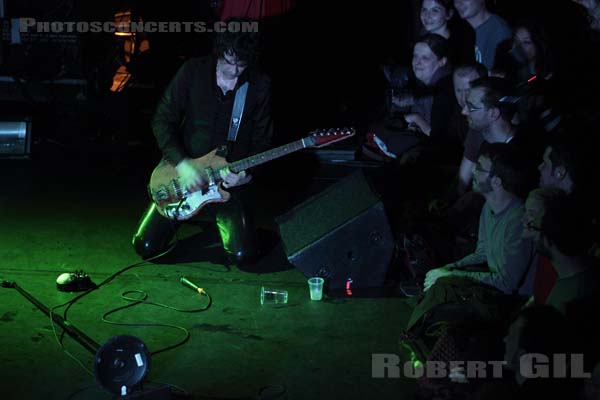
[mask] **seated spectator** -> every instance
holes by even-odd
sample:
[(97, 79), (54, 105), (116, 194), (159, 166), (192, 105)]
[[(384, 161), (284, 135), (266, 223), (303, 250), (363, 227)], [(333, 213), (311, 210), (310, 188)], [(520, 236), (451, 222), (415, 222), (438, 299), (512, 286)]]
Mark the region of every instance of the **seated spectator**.
[(546, 300), (546, 304), (556, 307), (559, 311), (564, 312), (568, 303), (594, 294), (600, 286), (600, 269), (599, 260), (588, 253), (594, 242), (592, 231), (591, 221), (586, 213), (572, 197), (564, 196), (554, 196), (549, 202), (542, 218), (536, 243), (538, 252), (548, 257), (554, 266), (558, 275), (557, 280)]
[[(443, 193), (441, 198), (433, 201), (430, 205), (430, 211), (439, 211), (443, 210), (452, 204), (470, 188), (473, 170), (478, 156), (481, 134), (470, 133), (468, 121), (462, 113), (466, 106), (466, 100), (471, 88), (472, 83), (483, 77), (487, 77), (488, 71), (481, 63), (471, 63), (462, 65), (456, 68), (453, 74), (453, 84), (457, 107), (454, 107), (450, 124), (450, 131), (455, 133), (463, 145), (464, 149), (462, 159), (459, 166), (457, 183)], [(479, 215), (480, 206), (476, 214)]]
[(495, 65), (496, 52), (499, 45), (511, 38), (512, 33), (507, 23), (499, 16), (490, 12), (487, 8), (486, 4), (486, 0), (454, 0), (454, 4), (461, 18), (469, 23), (475, 31), (476, 35), (475, 57), (476, 61), (485, 65), (488, 70), (492, 70)]
[(490, 78), (483, 78), (472, 83), (472, 88), (469, 93), (463, 113), (467, 118), (469, 124), (471, 136), (465, 144), (465, 157), (471, 160), (476, 157), (484, 143), (512, 143), (529, 153), (534, 160), (542, 154), (544, 143), (539, 132), (519, 128), (512, 123), (516, 108), (509, 83), (504, 79), (492, 77)]
[[(553, 197), (567, 195), (563, 190), (556, 188), (539, 188), (530, 192), (525, 203), (525, 211), (523, 217), (523, 238), (535, 240), (539, 235), (539, 228), (548, 204)], [(557, 273), (549, 258), (543, 255), (539, 255), (539, 263), (534, 282), (533, 293), (529, 300), (525, 306), (538, 305), (544, 305), (548, 296), (557, 279)]]
[(564, 134), (551, 139), (543, 154), (542, 163), (539, 165), (540, 177), (539, 187), (552, 187), (559, 188), (568, 193), (573, 193), (579, 185), (580, 189), (587, 183), (586, 159), (582, 143), (575, 138), (568, 137)]
[[(468, 130), (464, 140), (464, 149), (463, 158), (459, 170), (459, 176), (457, 190), (457, 196), (463, 195), (471, 185), (473, 167), (477, 161), (481, 145), (483, 142), (483, 138), (480, 132), (471, 127), (472, 121), (465, 118)], [(454, 84), (457, 101), (461, 109), (462, 116), (467, 108), (467, 98), (473, 86), (481, 83), (483, 79), (487, 77), (487, 73), (482, 64), (477, 63), (472, 65), (457, 68), (454, 77)]]
[(556, 83), (553, 78), (555, 71), (555, 61), (543, 27), (534, 20), (523, 20), (515, 25), (512, 46), (504, 52), (498, 54), (496, 66), (497, 75), (502, 75), (515, 86), (514, 95), (517, 100), (516, 104), (517, 114), (514, 120), (516, 125), (525, 125), (529, 128), (533, 127), (537, 130), (543, 129), (547, 131), (554, 129), (557, 108)]
[(447, 123), (451, 110), (452, 96), (451, 68), (448, 64), (447, 50), (447, 41), (442, 36), (435, 34), (426, 34), (414, 45), (412, 67), (417, 80), (417, 86), (414, 90), (412, 95), (401, 99), (397, 98), (393, 101), (401, 108), (408, 106), (410, 111), (402, 117), (407, 126), (395, 121), (382, 121), (389, 126), (394, 125), (397, 129), (387, 129), (383, 127), (375, 127), (373, 134), (368, 136), (366, 146), (362, 148), (366, 155), (375, 158), (378, 152), (383, 152), (387, 157), (396, 158), (411, 148), (423, 143), (427, 139), (432, 143), (447, 143), (449, 139), (447, 132)]
[[(503, 295), (531, 295), (537, 262), (532, 241), (522, 238), (522, 218), (524, 210), (523, 203), (517, 194), (522, 191), (522, 186), (526, 181), (525, 177), (528, 164), (524, 156), (512, 145), (499, 143), (488, 146), (479, 158), (474, 174), (473, 189), (484, 196), (486, 201), (480, 216), (478, 241), (475, 252), (458, 261), (428, 272), (425, 278), (424, 288), (427, 293), (424, 298), (416, 307), (409, 321), (408, 328), (412, 328), (426, 313), (434, 307), (452, 300), (448, 298), (450, 294), (449, 288), (459, 288), (475, 284), (488, 289), (490, 298), (499, 298)], [(487, 264), (487, 270), (483, 272), (470, 271), (466, 267)]]
[(452, 4), (452, 0), (423, 0), (421, 5), (420, 14), (420, 18), (423, 28), (422, 34), (431, 33), (437, 34), (442, 36), (448, 40), (449, 54), (449, 59), (452, 64), (456, 65), (462, 63), (473, 62), (475, 59), (473, 51), (475, 40), (475, 33), (471, 27), (463, 21), (454, 17), (455, 12)]
[[(451, 206), (443, 211), (448, 223), (454, 229), (459, 236), (467, 238), (476, 236), (477, 218), (483, 205), (479, 197), (466, 192), (471, 185), (473, 167), (469, 172), (469, 167), (475, 164), (485, 144), (498, 143), (510, 143), (532, 155), (530, 159), (535, 160), (535, 153), (541, 153), (543, 146), (534, 131), (522, 130), (513, 125), (511, 121), (515, 111), (514, 104), (504, 100), (510, 97), (510, 89), (508, 83), (500, 78), (481, 78), (470, 83), (472, 87), (469, 92), (462, 112), (467, 118), (469, 129), (465, 143), (463, 158), (459, 171), (459, 179), (456, 189), (455, 198), (449, 197)], [(525, 197), (528, 192), (519, 194)]]
[(419, 39), (414, 47), (412, 65), (413, 71), (418, 81), (419, 85), (415, 91), (414, 103), (409, 114), (405, 115), (405, 120), (410, 124), (416, 125), (424, 134), (431, 137), (439, 135), (447, 121), (445, 117), (449, 114), (449, 106), (451, 95), (451, 68), (448, 63), (448, 41), (437, 34), (427, 34)]
[(519, 65), (523, 67), (521, 71), (517, 71), (517, 77), (519, 82), (524, 82), (534, 76), (544, 80), (548, 80), (553, 76), (555, 67), (553, 56), (543, 28), (538, 24), (532, 20), (525, 20), (518, 23), (515, 28), (513, 39), (513, 56)]
[(566, 131), (551, 138), (543, 156), (542, 162), (538, 168), (540, 172), (540, 179), (539, 186), (547, 188), (552, 187), (559, 188), (576, 197), (578, 202), (578, 207), (585, 210), (594, 227), (593, 235), (596, 239), (596, 244), (589, 252), (600, 256), (600, 235), (598, 227), (600, 226), (600, 209), (596, 206), (600, 200), (594, 180), (589, 177), (598, 176), (599, 170), (598, 162), (594, 153), (598, 146), (596, 137), (587, 135), (588, 130), (583, 130), (585, 137), (576, 134), (577, 131)]
[(470, 82), (471, 87), (465, 100), (462, 113), (466, 118), (469, 128), (464, 147), (463, 161), (459, 172), (459, 182), (457, 190), (459, 196), (465, 193), (471, 185), (473, 167), (477, 161), (480, 154), (482, 144), (487, 140), (490, 143), (508, 143), (512, 141), (516, 133), (516, 128), (510, 123), (514, 110), (500, 104), (499, 100), (509, 94), (505, 81), (498, 78), (488, 78), (484, 77)]
[[(460, 65), (454, 70), (453, 77), (453, 85), (456, 101), (456, 108), (454, 106), (452, 122), (458, 125), (455, 129), (462, 143), (464, 144), (467, 137), (468, 125), (466, 118), (461, 114), (466, 105), (466, 99), (471, 88), (471, 83), (482, 77), (486, 77), (488, 72), (484, 65), (473, 62), (472, 63)], [(471, 164), (469, 169), (472, 169), (473, 164)]]

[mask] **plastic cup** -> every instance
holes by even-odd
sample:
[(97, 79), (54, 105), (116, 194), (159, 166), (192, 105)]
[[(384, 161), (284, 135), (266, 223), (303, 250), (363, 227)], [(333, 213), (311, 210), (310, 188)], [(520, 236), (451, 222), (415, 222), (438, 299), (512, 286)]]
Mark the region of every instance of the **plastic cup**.
[(261, 305), (270, 304), (276, 305), (277, 304), (286, 304), (288, 300), (288, 292), (285, 290), (266, 288), (263, 285), (260, 292), (260, 301)]
[(313, 277), (308, 279), (311, 300), (315, 300), (318, 301), (322, 299), (322, 295), (323, 289), (324, 279), (319, 277)]

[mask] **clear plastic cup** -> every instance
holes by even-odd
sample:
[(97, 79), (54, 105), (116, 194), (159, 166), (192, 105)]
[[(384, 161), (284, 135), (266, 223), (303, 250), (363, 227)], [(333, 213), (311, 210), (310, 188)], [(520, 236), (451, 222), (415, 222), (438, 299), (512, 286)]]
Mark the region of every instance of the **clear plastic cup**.
[(322, 299), (322, 295), (323, 289), (324, 279), (319, 277), (313, 277), (308, 279), (308, 283), (310, 291), (310, 294), (311, 300), (315, 300), (318, 301)]
[(287, 304), (288, 298), (288, 292), (285, 290), (266, 288), (263, 286), (260, 291), (260, 301), (261, 305), (270, 304)]

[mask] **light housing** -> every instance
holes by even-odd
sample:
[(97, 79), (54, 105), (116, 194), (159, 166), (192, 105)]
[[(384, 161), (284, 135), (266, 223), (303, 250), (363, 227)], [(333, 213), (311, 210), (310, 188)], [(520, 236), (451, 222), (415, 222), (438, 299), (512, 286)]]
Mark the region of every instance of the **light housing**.
[(31, 153), (31, 117), (22, 117), (20, 118), (4, 118), (0, 119), (0, 158), (29, 158)]

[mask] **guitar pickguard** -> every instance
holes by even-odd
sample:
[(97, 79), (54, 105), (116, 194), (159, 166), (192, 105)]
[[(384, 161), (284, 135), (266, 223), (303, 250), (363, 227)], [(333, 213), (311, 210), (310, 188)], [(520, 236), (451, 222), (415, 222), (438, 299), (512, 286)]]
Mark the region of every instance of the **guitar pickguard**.
[(171, 219), (178, 220), (186, 220), (190, 219), (197, 214), (202, 207), (209, 203), (216, 202), (224, 202), (228, 200), (229, 196), (224, 196), (223, 193), (228, 194), (227, 192), (220, 191), (218, 185), (214, 184), (208, 186), (207, 190), (203, 193), (202, 191), (190, 192), (183, 192), (183, 198), (180, 202), (168, 203), (161, 207), (161, 214)]

